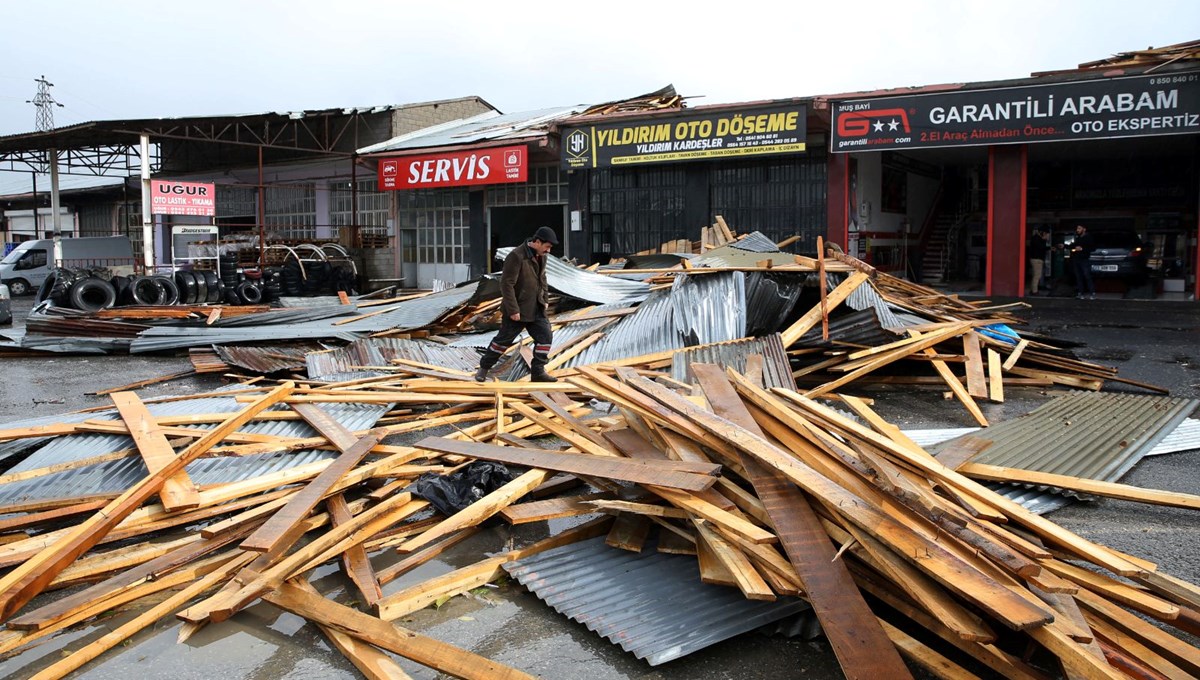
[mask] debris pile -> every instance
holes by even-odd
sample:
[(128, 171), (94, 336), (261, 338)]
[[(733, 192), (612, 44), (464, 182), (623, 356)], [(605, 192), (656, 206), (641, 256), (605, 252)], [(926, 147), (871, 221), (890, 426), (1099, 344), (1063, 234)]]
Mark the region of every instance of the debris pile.
[[(906, 677), (906, 661), (941, 675), (992, 671), (1005, 677), (1036, 678), (1060, 671), (1089, 678), (1200, 674), (1200, 651), (1140, 617), (1197, 633), (1200, 588), (1161, 572), (1144, 558), (1122, 554), (1069, 532), (946, 466), (875, 414), (865, 401), (842, 393), (836, 399), (854, 418), (787, 387), (764, 388), (761, 369), (742, 374), (699, 362), (689, 367), (694, 386), (639, 366), (577, 366), (560, 383), (473, 382), (466, 372), (396, 357), (388, 370), (368, 377), (240, 387), (216, 393), (143, 402), (130, 391), (110, 395), (115, 408), (13, 425), (0, 431), (0, 457), (29, 455), (0, 479), (0, 500), (4, 505), (0, 582), (1, 652), (17, 652), (119, 605), (145, 603), (145, 612), (44, 667), (34, 678), (62, 677), (166, 616), (184, 620), (183, 638), (263, 600), (318, 624), (335, 646), (369, 675), (396, 665), (381, 649), (457, 677), (529, 677), (526, 673), (395, 625), (395, 621), (441, 599), (484, 585), (537, 554), (603, 535), (611, 548), (640, 552), (646, 547), (695, 556), (698, 580), (738, 590), (747, 601), (808, 601), (848, 676)], [(383, 587), (473, 534), (487, 520), (517, 524), (603, 514), (541, 541), (494, 554), (461, 569), (385, 594)], [(482, 478), (465, 472), (477, 460), (507, 466), (512, 476), (495, 478), (497, 465), (471, 504), (436, 512), (420, 493), (432, 478)], [(314, 567), (340, 563), (360, 606), (340, 604), (317, 593), (307, 580)], [(91, 583), (59, 599), (38, 597), (48, 591)], [(448, 436), (426, 436), (432, 428), (453, 426)], [(384, 566), (383, 553), (399, 553), (400, 560)], [(559, 446), (534, 440), (551, 434)]]

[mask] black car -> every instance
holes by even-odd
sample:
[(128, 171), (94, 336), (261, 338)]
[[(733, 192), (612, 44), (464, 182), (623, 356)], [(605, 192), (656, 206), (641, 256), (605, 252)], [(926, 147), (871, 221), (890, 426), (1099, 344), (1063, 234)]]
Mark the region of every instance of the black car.
[[(1135, 282), (1144, 280), (1147, 274), (1147, 252), (1141, 240), (1134, 231), (1097, 231), (1091, 233), (1095, 246), (1090, 258), (1090, 265), (1093, 278), (1117, 278)], [(1064, 241), (1068, 252), (1074, 240), (1073, 234)]]

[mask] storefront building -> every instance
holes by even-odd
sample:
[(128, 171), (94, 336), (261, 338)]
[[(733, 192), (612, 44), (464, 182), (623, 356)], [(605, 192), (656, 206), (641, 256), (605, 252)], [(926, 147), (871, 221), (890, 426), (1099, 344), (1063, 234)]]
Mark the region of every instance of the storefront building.
[(1140, 261), (1130, 270), (1115, 256), (1091, 263), (1098, 291), (1128, 297), (1194, 298), (1197, 293), (1197, 217), (1200, 195), (1200, 71), (1194, 59), (1174, 63), (1122, 68), (1093, 68), (1019, 80), (816, 98), (815, 106), (827, 114), (830, 128), (829, 185), (829, 239), (850, 244), (849, 250), (886, 270), (937, 285), (948, 278), (980, 281), (986, 296), (1025, 296), (1028, 284), (1026, 246), (1037, 229), (1047, 229), (1055, 246), (1046, 261), (1046, 278), (1070, 292), (1074, 286), (1063, 260), (1078, 224), (1087, 228), (1099, 246)]
[(826, 173), (825, 135), (811, 132), (806, 100), (781, 100), (769, 102), (701, 107), (655, 112), (580, 116), (562, 122), (559, 128), (562, 168), (570, 175), (571, 247), (588, 261), (599, 262), (656, 248), (675, 239), (697, 240), (702, 226), (711, 225), (718, 214), (739, 233), (757, 230), (778, 241), (798, 234), (797, 252), (814, 249), (817, 235), (824, 234)]

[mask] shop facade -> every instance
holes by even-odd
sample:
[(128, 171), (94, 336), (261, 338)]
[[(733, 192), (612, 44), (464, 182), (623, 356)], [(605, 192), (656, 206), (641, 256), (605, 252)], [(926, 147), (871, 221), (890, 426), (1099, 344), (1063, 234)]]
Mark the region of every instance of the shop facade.
[(828, 112), (830, 132), (829, 180), (829, 239), (850, 243), (850, 250), (885, 269), (937, 284), (947, 277), (978, 281), (986, 295), (1025, 296), (1028, 284), (1026, 247), (1036, 232), (1046, 229), (1054, 246), (1045, 261), (1046, 282), (1069, 292), (1074, 285), (1065, 262), (1077, 225), (1083, 225), (1102, 247), (1128, 250), (1131, 266), (1106, 259), (1091, 266), (1099, 292), (1128, 297), (1186, 299), (1200, 293), (1196, 242), (1200, 186), (1200, 69), (1182, 64), (1143, 75), (1126, 71), (1078, 72), (1006, 82), (923, 88), (903, 94), (851, 95), (823, 98), (817, 104)]

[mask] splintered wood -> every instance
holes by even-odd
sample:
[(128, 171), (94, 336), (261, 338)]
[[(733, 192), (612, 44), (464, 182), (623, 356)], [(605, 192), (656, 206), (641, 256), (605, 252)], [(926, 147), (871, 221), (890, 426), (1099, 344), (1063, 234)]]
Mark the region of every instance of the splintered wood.
[[(1200, 651), (1170, 631), (1198, 632), (1200, 588), (1160, 572), (1154, 564), (1082, 538), (990, 491), (972, 479), (1016, 479), (1139, 501), (1198, 507), (1193, 497), (996, 468), (932, 457), (870, 409), (867, 401), (834, 392), (847, 381), (800, 391), (772, 388), (722, 367), (694, 363), (695, 390), (652, 371), (616, 366), (581, 367), (556, 384), (470, 382), (432, 377), (424, 366), (371, 381), (240, 389), (245, 407), (232, 414), (158, 418), (131, 392), (112, 395), (119, 421), (93, 421), (113, 432), (128, 433), (146, 470), (144, 478), (112, 498), (68, 497), (55, 506), (8, 507), (0, 545), (0, 606), (9, 631), (0, 638), (0, 651), (17, 654), (117, 606), (140, 608), (138, 615), (63, 659), (29, 660), (36, 678), (57, 678), (84, 666), (146, 627), (172, 614), (187, 623), (181, 637), (229, 618), (260, 600), (308, 619), (367, 677), (395, 677), (401, 671), (387, 651), (454, 677), (530, 677), (526, 672), (397, 626), (392, 621), (500, 578), (503, 563), (590, 537), (605, 536), (612, 549), (642, 550), (648, 545), (697, 558), (699, 579), (733, 588), (752, 600), (808, 599), (847, 678), (906, 678), (918, 666), (939, 677), (971, 677), (982, 672), (1012, 677), (1179, 677), (1200, 674)], [(839, 354), (843, 376), (916, 355), (936, 365), (963, 364), (966, 374), (947, 378), (965, 401), (980, 393), (993, 397), (1004, 356), (1037, 357), (1032, 341), (1002, 353), (972, 321), (950, 317), (886, 345)], [(450, 548), (467, 551), (487, 520), (518, 524), (589, 515), (597, 519), (428, 580), (389, 585)], [(517, 468), (513, 479), (447, 517), (406, 489), (419, 474), (450, 475), (474, 461), (499, 461)], [(248, 447), (253, 452), (329, 449), (332, 457), (254, 478), (197, 488), (185, 469), (188, 463)], [(316, 403), (395, 403), (387, 424), (352, 433)], [(325, 598), (307, 581), (314, 567), (339, 564), (358, 607)], [(315, 435), (299, 439), (240, 433), (247, 422), (303, 420)], [(63, 424), (0, 432), (7, 441), (90, 431)], [(584, 404), (593, 399), (610, 402), (617, 410), (597, 419)], [(46, 590), (91, 583), (66, 598), (42, 599)], [(826, 298), (826, 312), (852, 293), (839, 285)], [(814, 398), (833, 398), (859, 416), (856, 421)], [(800, 336), (820, 323), (820, 314), (802, 316)], [(423, 430), (452, 426), (449, 436), (423, 436)], [(533, 442), (549, 435), (566, 448), (550, 448)], [(384, 441), (401, 433), (416, 443), (405, 446)], [(957, 344), (964, 360), (947, 359), (947, 345)], [(868, 285), (865, 272), (841, 285)]]

